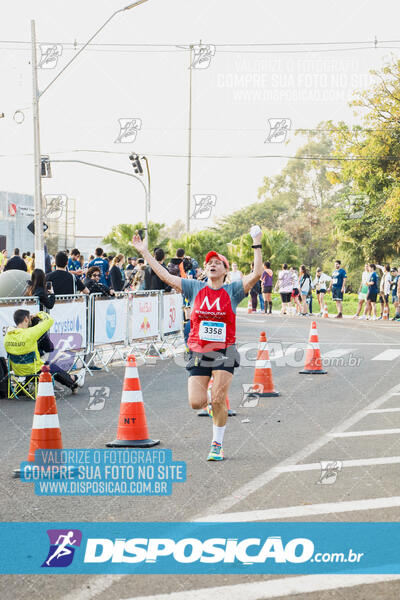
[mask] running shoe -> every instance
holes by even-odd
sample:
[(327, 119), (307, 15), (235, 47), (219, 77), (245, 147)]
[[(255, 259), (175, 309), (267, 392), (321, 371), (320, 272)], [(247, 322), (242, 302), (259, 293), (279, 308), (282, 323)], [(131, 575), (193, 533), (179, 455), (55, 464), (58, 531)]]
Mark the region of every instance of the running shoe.
[(377, 320), (381, 320), (381, 317), (373, 316), (371, 320), (376, 321)]
[(211, 418), (213, 418), (213, 412), (212, 405), (208, 403), (207, 403), (206, 407), (206, 411), (210, 417)]
[(357, 318), (360, 320), (367, 320), (367, 316), (366, 315), (362, 315)]
[(83, 387), (85, 381), (85, 377), (86, 373), (85, 369), (81, 369), (80, 373), (77, 376), (76, 383), (78, 387)]
[(216, 442), (212, 442), (209, 454), (208, 453), (207, 461), (220, 461), (224, 459), (224, 454), (223, 450), (222, 445)]

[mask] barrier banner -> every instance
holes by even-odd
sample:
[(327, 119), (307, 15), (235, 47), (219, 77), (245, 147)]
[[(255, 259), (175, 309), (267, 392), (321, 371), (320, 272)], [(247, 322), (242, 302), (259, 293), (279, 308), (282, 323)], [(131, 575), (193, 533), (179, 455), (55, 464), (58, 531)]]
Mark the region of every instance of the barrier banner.
[(55, 351), (54, 358), (52, 355), (52, 360), (59, 362), (57, 356), (58, 352), (63, 352), (67, 350), (79, 350), (86, 347), (87, 339), (86, 310), (86, 302), (84, 298), (82, 301), (77, 301), (57, 302), (51, 310), (50, 315), (54, 319), (54, 323), (50, 331), (50, 337), (55, 347)]
[(182, 305), (183, 303), (181, 294), (169, 293), (163, 295), (163, 316), (164, 314), (162, 334), (175, 332), (180, 331), (182, 327), (183, 316), (182, 313)]
[(35, 303), (19, 304), (11, 304), (13, 305), (0, 304), (0, 357), (6, 358), (7, 356), (4, 347), (4, 338), (9, 327), (15, 327), (13, 316), (14, 312), (18, 309), (23, 309), (28, 310), (32, 314), (39, 312), (39, 307), (36, 301)]
[(140, 339), (158, 336), (158, 295), (149, 295), (147, 296), (133, 296), (131, 300), (131, 339)]
[(94, 301), (94, 344), (99, 345), (125, 341), (126, 335), (126, 329), (128, 305), (127, 297), (122, 298), (106, 299), (96, 298)]

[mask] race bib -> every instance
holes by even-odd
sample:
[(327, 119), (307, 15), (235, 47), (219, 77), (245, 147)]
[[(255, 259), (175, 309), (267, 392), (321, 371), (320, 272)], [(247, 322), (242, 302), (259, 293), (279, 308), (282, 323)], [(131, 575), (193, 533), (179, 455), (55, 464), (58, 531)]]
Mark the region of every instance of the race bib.
[(333, 285), (337, 285), (338, 279), (339, 278), (335, 277), (333, 278), (332, 279), (332, 283)]
[(225, 342), (226, 338), (226, 324), (222, 322), (205, 321), (201, 321), (199, 331), (199, 338), (204, 341), (221, 342)]

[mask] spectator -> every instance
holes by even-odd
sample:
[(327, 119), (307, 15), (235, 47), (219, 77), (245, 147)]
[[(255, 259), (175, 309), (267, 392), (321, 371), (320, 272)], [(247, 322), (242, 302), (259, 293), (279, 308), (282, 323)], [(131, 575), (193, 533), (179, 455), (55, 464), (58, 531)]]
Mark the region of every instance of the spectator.
[(76, 276), (74, 277), (80, 278), (83, 272), (81, 267), (80, 258), (80, 254), (79, 249), (75, 248), (71, 250), (71, 254), (69, 258), (68, 257), (67, 270), (72, 274)]
[(301, 296), (300, 292), (299, 275), (295, 267), (289, 267), (289, 271), (292, 277), (292, 283), (293, 287), (291, 295), (291, 304), (290, 311), (291, 313), (300, 315), (302, 311)]
[(124, 286), (123, 265), (125, 261), (123, 254), (117, 254), (113, 259), (111, 265), (110, 271), (109, 273), (111, 285), (110, 286), (116, 293), (123, 290)]
[(137, 257), (129, 257), (128, 260), (128, 264), (126, 268), (126, 271), (136, 271)]
[(67, 271), (68, 255), (63, 252), (58, 252), (56, 256), (56, 270), (46, 275), (46, 280), (52, 282), (54, 293), (57, 295), (67, 295), (76, 294), (78, 290), (88, 295), (89, 291), (81, 280), (75, 278), (75, 276)]
[[(150, 266), (145, 267), (144, 282), (144, 290), (163, 290), (167, 292), (171, 291), (171, 287), (162, 281), (151, 268)], [(154, 252), (154, 256), (158, 263), (160, 263), (166, 270), (167, 268), (164, 263), (165, 253), (163, 249), (157, 248)]]
[(6, 249), (3, 249), (0, 254), (0, 272), (2, 272), (7, 263), (7, 258), (8, 254)]
[(25, 262), (21, 257), (19, 248), (15, 248), (13, 256), (7, 261), (7, 263), (4, 268), (4, 271), (13, 270), (19, 270), (27, 272), (27, 266)]
[(104, 296), (114, 295), (114, 290), (110, 290), (105, 284), (100, 283), (101, 272), (99, 267), (94, 266), (89, 268), (87, 272), (87, 275), (84, 281), (84, 284), (89, 291), (90, 294), (95, 293), (100, 293)]
[(316, 276), (313, 282), (312, 281), (312, 285), (316, 290), (317, 298), (319, 305), (320, 309), (319, 316), (322, 316), (325, 308), (325, 303), (324, 299), (327, 289), (327, 285), (331, 279), (330, 277), (323, 272), (321, 268), (317, 268), (316, 272)]
[(39, 269), (35, 269), (32, 274), (31, 281), (29, 282), (27, 290), (25, 294), (27, 296), (34, 296), (38, 298), (40, 303), (40, 310), (42, 311), (44, 307), (51, 310), (54, 306), (55, 300), (55, 296), (51, 281), (46, 283), (46, 276), (43, 270)]
[(243, 278), (243, 274), (238, 268), (238, 266), (236, 262), (233, 262), (232, 265), (232, 269), (229, 274), (230, 282), (238, 281), (242, 279)]
[(379, 289), (378, 288), (378, 276), (376, 272), (376, 265), (372, 263), (368, 265), (369, 267), (370, 276), (367, 282), (368, 290), (364, 315), (359, 318), (362, 319), (367, 319), (372, 314), (372, 320), (377, 320), (376, 309), (376, 302)]
[(275, 286), (275, 290), (278, 289), (281, 296), (281, 300), (282, 304), (281, 313), (285, 315), (287, 314), (288, 307), (290, 302), (293, 289), (293, 273), (290, 272), (286, 263), (282, 264), (282, 270), (278, 274), (278, 278), (277, 282)]
[[(261, 277), (262, 289), (265, 311), (264, 309), (265, 314), (272, 314), (272, 299), (273, 277), (273, 272), (269, 261), (264, 262), (264, 263), (264, 270)], [(232, 268), (233, 270), (233, 263)]]
[(89, 267), (96, 266), (100, 268), (101, 277), (100, 275), (100, 281), (103, 285), (107, 285), (107, 278), (109, 266), (108, 260), (103, 257), (103, 249), (99, 247), (95, 251), (95, 258), (89, 263)]
[(26, 254), (26, 256), (25, 261), (27, 265), (27, 269), (29, 273), (32, 273), (33, 271), (33, 259), (30, 252), (28, 251)]
[(143, 290), (144, 288), (144, 283), (145, 267), (144, 260), (143, 258), (139, 258), (137, 262), (137, 271), (133, 278), (132, 282), (132, 286), (131, 286), (133, 291)]
[(391, 286), (392, 292), (392, 301), (395, 308), (395, 316), (391, 319), (396, 321), (400, 320), (399, 301), (398, 291), (400, 276), (397, 268), (393, 267), (391, 270), (392, 280)]
[(337, 312), (338, 313), (335, 318), (343, 318), (343, 298), (345, 291), (345, 286), (347, 275), (345, 270), (341, 266), (341, 261), (336, 259), (335, 264), (335, 270), (333, 271), (329, 289), (328, 291), (332, 291), (332, 299), (336, 302)]
[(354, 319), (359, 318), (362, 310), (363, 305), (366, 301), (369, 288), (367, 284), (370, 274), (369, 268), (369, 264), (367, 262), (364, 267), (364, 271), (362, 273), (361, 277), (361, 281), (358, 294), (358, 305), (357, 310), (355, 314), (352, 318)]
[[(37, 315), (31, 316), (28, 310), (18, 309), (14, 313), (15, 328), (9, 328), (4, 339), (4, 347), (9, 357), (12, 369), (16, 376), (23, 376), (34, 375), (40, 371), (44, 363), (41, 358), (38, 346), (38, 340), (50, 329), (54, 322), (50, 315), (40, 311)], [(70, 375), (55, 363), (49, 365), (51, 374), (54, 374), (56, 381), (71, 389), (72, 393), (76, 393), (78, 387), (83, 387), (85, 371), (83, 369), (79, 375)], [(32, 318), (36, 317), (38, 321), (36, 325), (32, 325)]]
[(389, 298), (391, 286), (391, 280), (390, 265), (386, 264), (384, 267), (380, 265), (375, 265), (382, 271), (382, 275), (380, 285), (380, 290), (379, 299), (381, 307), (381, 313), (379, 319), (382, 319), (384, 312), (385, 308), (387, 309), (387, 313), (389, 317)]
[(312, 298), (312, 282), (311, 277), (305, 265), (300, 265), (300, 279), (299, 281), (301, 297), (302, 311), (300, 314), (303, 316), (307, 316), (308, 311), (311, 315), (312, 306), (307, 308), (307, 301), (310, 295)]
[[(167, 267), (168, 271), (172, 274), (179, 277), (183, 278), (187, 278), (186, 273), (184, 267), (184, 260), (185, 252), (183, 248), (179, 248), (176, 252), (176, 257), (171, 259), (171, 260)], [(138, 263), (141, 260), (139, 259)]]

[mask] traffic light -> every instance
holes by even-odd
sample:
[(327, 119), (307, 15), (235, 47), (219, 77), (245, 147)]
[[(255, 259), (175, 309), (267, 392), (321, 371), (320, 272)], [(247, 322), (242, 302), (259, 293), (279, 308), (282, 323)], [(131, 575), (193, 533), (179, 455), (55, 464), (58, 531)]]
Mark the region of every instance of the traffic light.
[[(35, 233), (35, 222), (33, 221), (27, 225), (27, 229), (33, 234)], [(46, 232), (48, 228), (48, 226), (47, 224), (43, 222), (43, 232)]]
[(49, 156), (41, 156), (41, 177), (44, 178), (50, 178), (52, 177), (51, 168), (51, 164), (49, 160)]
[(143, 173), (143, 169), (138, 155), (132, 153), (129, 157), (132, 163), (132, 165), (136, 174), (138, 174), (142, 175)]

